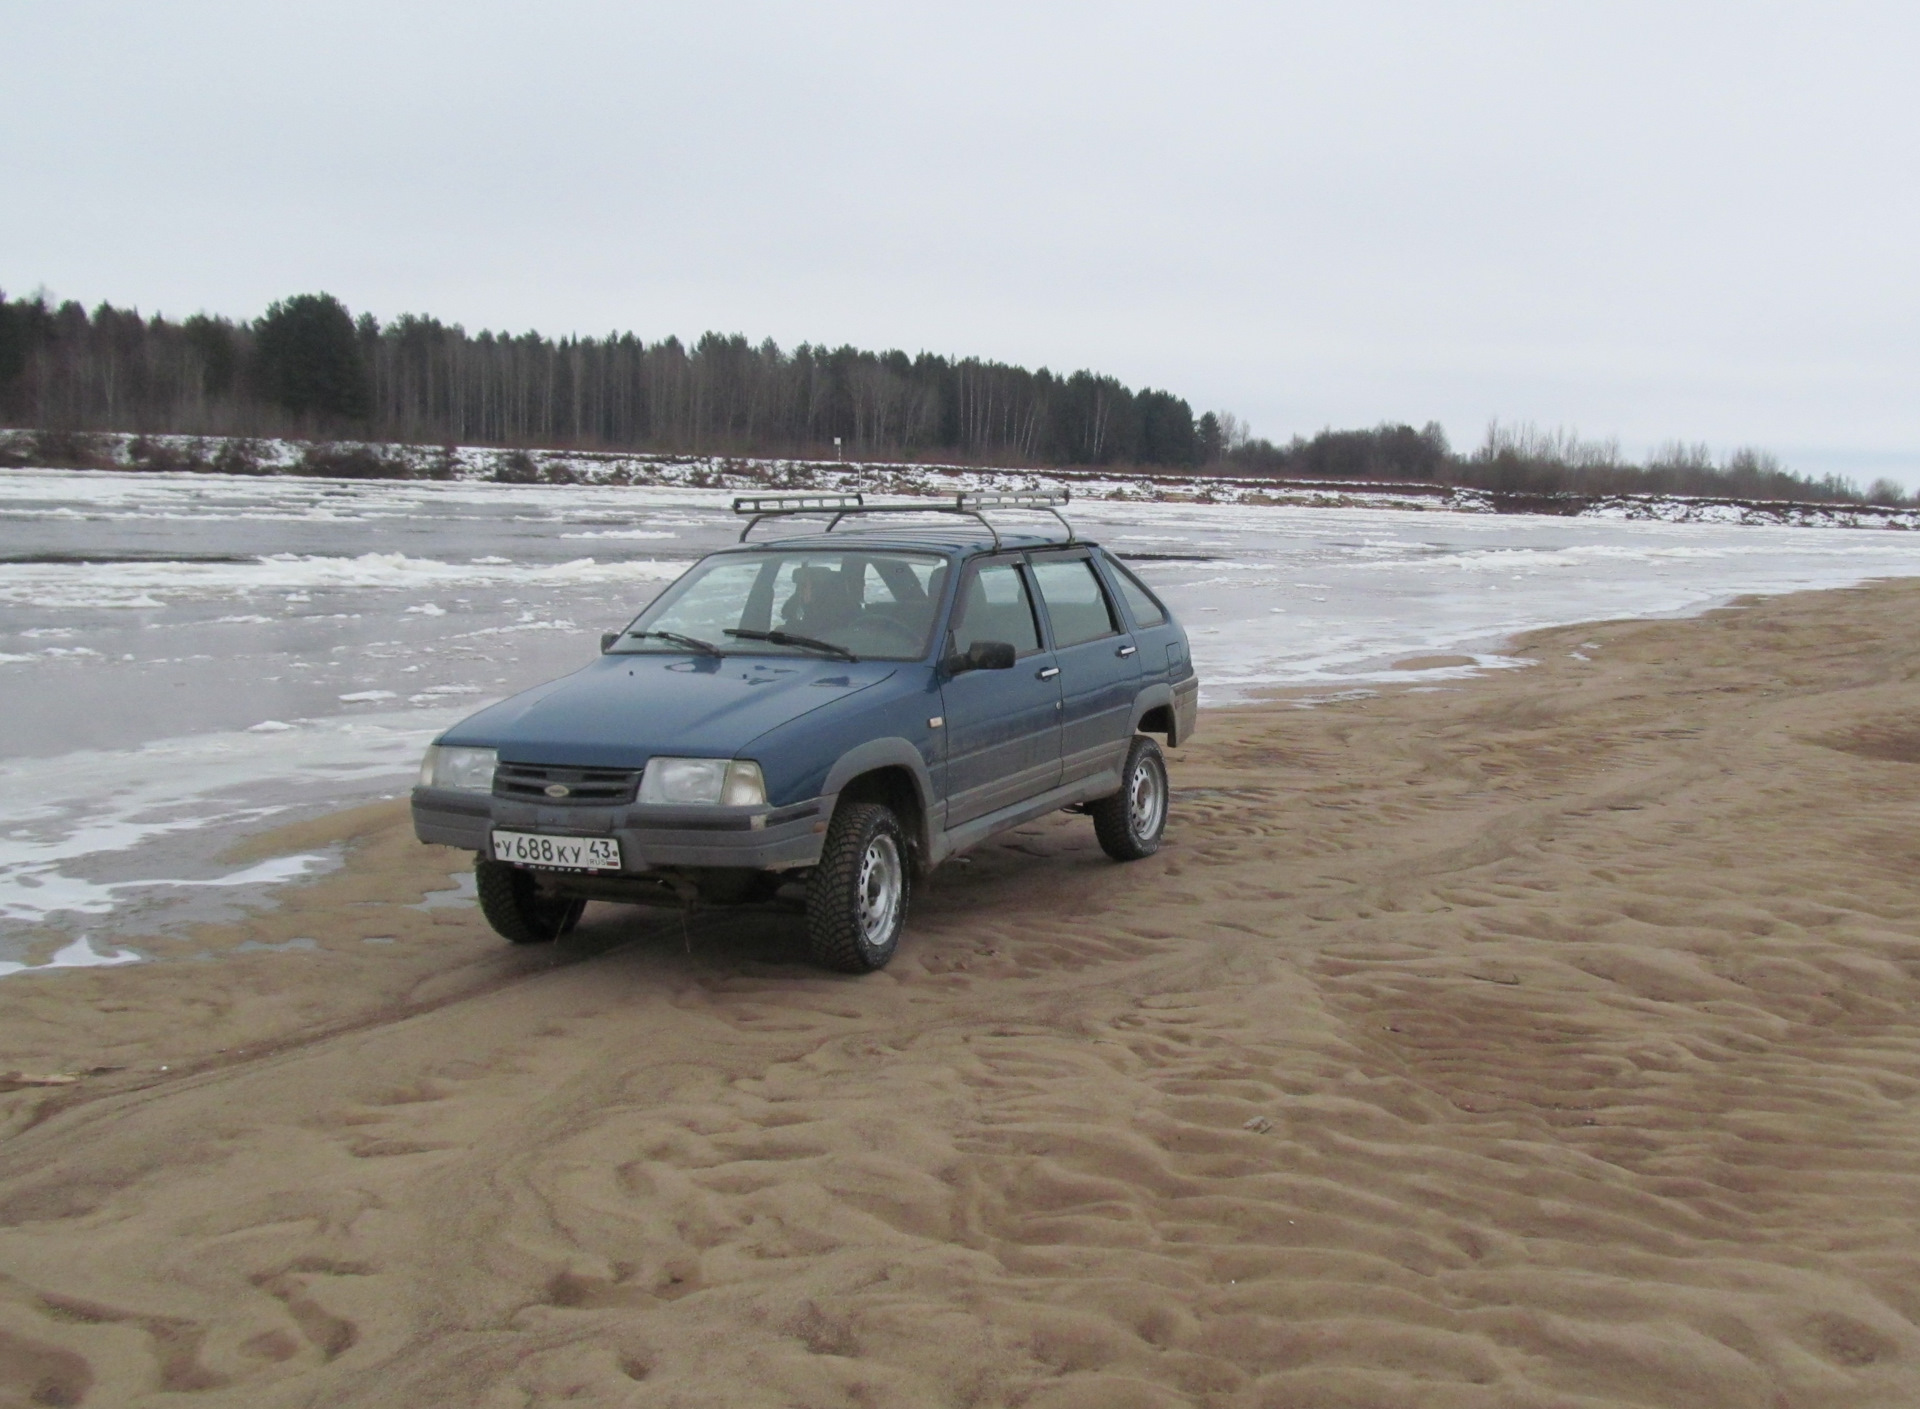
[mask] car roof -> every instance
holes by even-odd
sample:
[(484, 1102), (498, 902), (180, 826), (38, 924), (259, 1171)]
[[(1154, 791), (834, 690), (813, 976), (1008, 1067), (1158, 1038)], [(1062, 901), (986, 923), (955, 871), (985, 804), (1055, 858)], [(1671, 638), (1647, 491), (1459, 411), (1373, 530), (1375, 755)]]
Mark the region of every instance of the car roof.
[(743, 542), (724, 551), (763, 549), (791, 551), (810, 550), (884, 549), (897, 551), (918, 549), (959, 557), (1002, 551), (1024, 551), (1058, 548), (1098, 547), (1097, 543), (1076, 537), (1072, 540), (1041, 534), (1000, 532), (997, 536), (990, 530), (971, 524), (917, 525), (817, 533)]

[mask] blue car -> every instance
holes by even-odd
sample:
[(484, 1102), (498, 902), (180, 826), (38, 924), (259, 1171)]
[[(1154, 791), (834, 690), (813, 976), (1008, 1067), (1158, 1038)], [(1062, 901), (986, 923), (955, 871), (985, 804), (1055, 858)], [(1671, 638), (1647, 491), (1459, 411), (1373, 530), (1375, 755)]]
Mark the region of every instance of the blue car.
[[(734, 511), (750, 518), (737, 545), (704, 557), (662, 593), (584, 669), (484, 709), (444, 733), (428, 750), (411, 803), (418, 838), (475, 851), (478, 899), (489, 924), (513, 943), (549, 942), (571, 930), (588, 899), (692, 907), (803, 901), (813, 960), (855, 974), (882, 968), (897, 950), (917, 878), (995, 834), (1060, 808), (1089, 815), (1105, 853), (1123, 862), (1152, 854), (1160, 844), (1170, 801), (1165, 761), (1151, 734), (1184, 744), (1196, 725), (1198, 685), (1185, 632), (1157, 596), (1101, 547), (1078, 538), (1059, 511), (1065, 495), (962, 495), (936, 512), (915, 504), (869, 505), (858, 495), (794, 495), (736, 499)], [(761, 521), (824, 514), (826, 531), (751, 542)], [(1050, 512), (1058, 532), (1003, 533), (988, 511)]]

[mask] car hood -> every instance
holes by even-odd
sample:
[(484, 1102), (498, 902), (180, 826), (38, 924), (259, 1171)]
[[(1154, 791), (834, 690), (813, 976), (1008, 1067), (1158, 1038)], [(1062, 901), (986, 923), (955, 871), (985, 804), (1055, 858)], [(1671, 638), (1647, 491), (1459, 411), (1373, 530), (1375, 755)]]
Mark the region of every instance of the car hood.
[(896, 663), (742, 655), (716, 659), (660, 654), (611, 654), (572, 675), (529, 690), (471, 716), (442, 736), (443, 743), (497, 748), (503, 761), (535, 764), (638, 768), (654, 755), (732, 757), (769, 730), (880, 683), (896, 672)]

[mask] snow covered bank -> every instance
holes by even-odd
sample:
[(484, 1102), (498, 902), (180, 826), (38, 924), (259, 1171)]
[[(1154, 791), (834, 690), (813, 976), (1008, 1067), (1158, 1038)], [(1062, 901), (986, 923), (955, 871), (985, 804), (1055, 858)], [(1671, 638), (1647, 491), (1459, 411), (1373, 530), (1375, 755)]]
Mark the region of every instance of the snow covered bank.
[(32, 467), (55, 462), (65, 467), (364, 480), (412, 480), (523, 485), (590, 485), (747, 491), (771, 489), (927, 494), (1066, 486), (1076, 499), (1150, 503), (1194, 503), (1530, 514), (1685, 523), (1920, 529), (1920, 509), (1848, 504), (1669, 496), (1506, 493), (1438, 484), (1284, 480), (1192, 474), (1123, 474), (1071, 469), (986, 469), (963, 465), (491, 448), (100, 433), (51, 437), (30, 431), (0, 431), (0, 466)]

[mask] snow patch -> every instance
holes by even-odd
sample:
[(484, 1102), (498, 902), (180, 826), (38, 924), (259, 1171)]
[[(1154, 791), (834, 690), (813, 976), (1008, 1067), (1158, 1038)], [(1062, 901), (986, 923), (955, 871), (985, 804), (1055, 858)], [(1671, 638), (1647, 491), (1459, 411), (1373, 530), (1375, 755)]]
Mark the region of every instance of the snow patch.
[(24, 972), (35, 972), (69, 968), (109, 967), (141, 962), (141, 956), (130, 950), (114, 949), (105, 953), (94, 950), (90, 937), (83, 935), (56, 951), (45, 964), (33, 965), (11, 961), (0, 961), (0, 978)]

